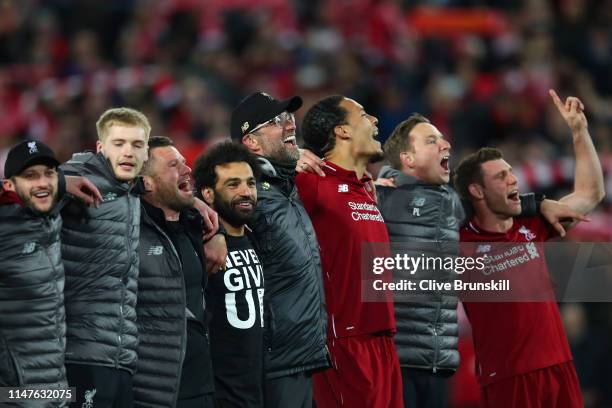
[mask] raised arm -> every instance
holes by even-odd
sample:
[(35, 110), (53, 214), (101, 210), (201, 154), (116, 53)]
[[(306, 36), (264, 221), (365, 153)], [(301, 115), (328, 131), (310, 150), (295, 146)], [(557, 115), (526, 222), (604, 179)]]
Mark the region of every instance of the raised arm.
[(574, 191), (559, 200), (575, 211), (583, 215), (592, 211), (605, 195), (602, 167), (588, 130), (588, 125), (582, 102), (577, 97), (567, 97), (564, 104), (553, 89), (549, 91), (554, 104), (571, 130), (574, 148), (575, 160)]

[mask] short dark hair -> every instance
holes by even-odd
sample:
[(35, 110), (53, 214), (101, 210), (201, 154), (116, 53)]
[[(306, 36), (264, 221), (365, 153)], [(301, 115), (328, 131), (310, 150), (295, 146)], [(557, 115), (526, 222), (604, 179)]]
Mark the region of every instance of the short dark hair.
[(141, 175), (148, 175), (149, 172), (153, 163), (152, 152), (153, 149), (161, 147), (174, 146), (174, 142), (169, 137), (163, 136), (151, 136), (148, 141), (148, 160), (144, 164), (141, 171)]
[(431, 123), (429, 119), (418, 113), (412, 113), (408, 118), (397, 125), (385, 143), (383, 147), (385, 157), (393, 168), (401, 171), (402, 164), (400, 158), (400, 153), (413, 150), (411, 132), (415, 126), (421, 123)]
[(227, 141), (218, 144), (209, 149), (206, 153), (198, 157), (195, 162), (193, 172), (197, 196), (201, 198), (201, 189), (207, 187), (214, 187), (218, 181), (218, 177), (215, 170), (216, 166), (223, 165), (230, 163), (245, 162), (250, 166), (256, 179), (258, 179), (260, 174), (260, 167), (255, 155), (250, 152), (245, 146), (237, 142)]
[(319, 156), (323, 156), (335, 147), (335, 140), (334, 127), (347, 123), (347, 110), (339, 105), (345, 98), (340, 95), (334, 95), (323, 98), (312, 106), (305, 115), (302, 124), (302, 134), (307, 148)]
[(173, 140), (168, 137), (164, 136), (153, 136), (149, 139), (148, 143), (149, 151), (152, 149), (159, 147), (174, 146), (174, 144)]
[(462, 199), (466, 200), (470, 200), (471, 197), (468, 188), (470, 184), (475, 183), (483, 184), (483, 175), (481, 165), (486, 162), (494, 160), (503, 159), (502, 153), (499, 149), (488, 147), (484, 147), (462, 159), (458, 166), (456, 167), (453, 178), (453, 183), (456, 190)]

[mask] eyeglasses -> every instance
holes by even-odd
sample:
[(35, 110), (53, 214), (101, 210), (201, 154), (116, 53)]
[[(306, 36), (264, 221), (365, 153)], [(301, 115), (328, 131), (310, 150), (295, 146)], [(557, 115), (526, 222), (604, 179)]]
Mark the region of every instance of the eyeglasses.
[(294, 114), (285, 111), (274, 117), (274, 118), (259, 125), (258, 125), (249, 132), (252, 133), (262, 128), (273, 124), (282, 129), (282, 128), (286, 127), (289, 123), (295, 124), (295, 118)]

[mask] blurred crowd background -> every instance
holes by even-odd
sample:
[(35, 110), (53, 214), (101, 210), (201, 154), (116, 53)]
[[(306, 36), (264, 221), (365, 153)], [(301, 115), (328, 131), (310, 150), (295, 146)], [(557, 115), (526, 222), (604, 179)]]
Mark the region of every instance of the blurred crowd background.
[[(241, 98), (258, 89), (280, 98), (301, 94), (306, 104), (297, 114), (298, 125), (308, 107), (320, 97), (337, 92), (354, 98), (379, 119), (380, 137), (384, 140), (398, 122), (414, 111), (427, 115), (452, 143), (453, 164), (467, 152), (484, 145), (500, 146), (521, 180), (521, 189), (558, 197), (572, 187), (573, 168), (571, 134), (549, 99), (548, 88), (555, 88), (561, 96), (576, 95), (585, 103), (591, 132), (606, 175), (607, 196), (603, 205), (571, 234), (573, 239), (583, 241), (612, 241), (612, 0), (413, 0), (0, 0), (0, 164), (11, 146), (23, 138), (35, 138), (49, 144), (64, 161), (77, 151), (96, 148), (95, 120), (109, 107), (128, 105), (144, 112), (153, 124), (152, 134), (172, 137), (190, 162), (211, 144), (228, 137), (230, 110)], [(562, 311), (588, 407), (612, 407), (612, 308), (607, 303), (562, 304)], [(453, 407), (475, 407), (479, 392), (473, 377), (473, 357), (466, 323), (462, 367), (454, 379), (450, 399)]]

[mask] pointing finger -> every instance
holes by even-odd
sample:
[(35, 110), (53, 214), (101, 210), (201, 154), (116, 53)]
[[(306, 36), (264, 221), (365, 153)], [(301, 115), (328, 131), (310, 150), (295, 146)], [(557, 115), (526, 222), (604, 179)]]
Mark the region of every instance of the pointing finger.
[(560, 112), (562, 112), (565, 110), (561, 101), (555, 90), (551, 89), (550, 88), (549, 93), (554, 103)]

